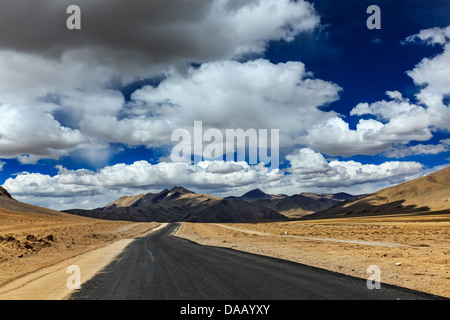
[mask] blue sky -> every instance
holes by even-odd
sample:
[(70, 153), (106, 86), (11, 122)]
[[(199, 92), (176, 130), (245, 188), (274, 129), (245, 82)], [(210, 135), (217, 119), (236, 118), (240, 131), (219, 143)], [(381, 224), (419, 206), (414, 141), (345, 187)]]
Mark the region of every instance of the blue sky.
[[(122, 195), (157, 191), (180, 184), (192, 190), (221, 196), (241, 194), (258, 187), (267, 192), (292, 194), (306, 191), (366, 193), (430, 173), (446, 166), (450, 161), (450, 1), (293, 1), (283, 0), (171, 2), (131, 0), (125, 5), (117, 0), (94, 3), (86, 0), (74, 1), (81, 9), (82, 30), (66, 30), (65, 25), (67, 1), (48, 1), (35, 11), (25, 10), (32, 0), (25, 0), (1, 11), (0, 28), (12, 31), (0, 41), (0, 183), (18, 200), (57, 209), (100, 207)], [(279, 170), (270, 170), (264, 164), (252, 165), (235, 161), (205, 161), (201, 163), (172, 163), (170, 156), (174, 143), (170, 134), (177, 129), (193, 130), (194, 121), (203, 121), (204, 129), (279, 129)], [(368, 30), (366, 7), (377, 4), (381, 11), (381, 29)], [(18, 18), (26, 18), (20, 28), (12, 26)], [(52, 14), (43, 9), (52, 5)]]

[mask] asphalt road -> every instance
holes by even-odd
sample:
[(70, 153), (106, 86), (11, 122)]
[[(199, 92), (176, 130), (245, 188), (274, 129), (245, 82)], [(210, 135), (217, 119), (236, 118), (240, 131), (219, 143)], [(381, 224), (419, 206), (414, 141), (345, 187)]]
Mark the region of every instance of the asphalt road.
[(108, 266), (74, 293), (70, 298), (75, 300), (79, 299), (98, 300), (267, 300), (349, 300), (357, 299), (398, 300), (433, 299), (433, 296), (402, 288), (381, 284), (381, 289), (367, 289), (366, 280), (344, 275), (283, 260), (241, 252), (233, 249), (204, 246), (170, 235), (179, 225), (174, 223), (147, 236), (136, 239)]

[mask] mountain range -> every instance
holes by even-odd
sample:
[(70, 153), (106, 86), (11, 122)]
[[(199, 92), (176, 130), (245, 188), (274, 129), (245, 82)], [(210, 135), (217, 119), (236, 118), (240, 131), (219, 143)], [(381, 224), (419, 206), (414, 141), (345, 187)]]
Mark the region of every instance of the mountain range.
[(92, 210), (67, 210), (64, 212), (95, 218), (117, 220), (171, 222), (176, 221), (205, 222), (221, 222), (281, 220), (287, 218), (273, 209), (257, 204), (249, 203), (242, 200), (226, 199), (212, 196), (205, 194), (197, 194), (182, 187), (175, 187), (171, 189), (165, 189), (158, 193), (149, 193), (136, 196), (124, 196), (103, 207)]
[(357, 198), (359, 196), (356, 196), (345, 193), (328, 194), (324, 193), (300, 193), (289, 196), (284, 194), (271, 195), (265, 193), (259, 189), (254, 189), (239, 197), (231, 196), (226, 199), (238, 199), (255, 204), (259, 204), (272, 209), (289, 218), (297, 218), (319, 211), (329, 208), (346, 200)]
[(166, 222), (178, 221), (201, 222), (239, 222), (283, 220), (288, 218), (299, 217), (319, 210), (328, 208), (340, 202), (344, 199), (353, 199), (354, 196), (347, 194), (340, 194), (336, 196), (331, 194), (300, 194), (289, 196), (280, 194), (276, 195), (267, 194), (259, 189), (252, 190), (239, 197), (232, 196), (224, 198), (216, 197), (206, 194), (199, 194), (178, 186), (171, 189), (165, 189), (158, 193), (150, 193), (132, 196), (124, 196), (110, 203), (104, 207), (91, 210), (81, 210), (77, 209), (64, 211), (69, 213), (89, 217), (114, 220), (149, 221)]
[(27, 213), (40, 213), (48, 215), (81, 216), (102, 219), (113, 220), (170, 222), (177, 221), (200, 222), (246, 222), (277, 221), (292, 219), (344, 217), (407, 213), (419, 213), (437, 212), (450, 213), (450, 166), (432, 174), (366, 195), (356, 196), (345, 193), (328, 194), (324, 193), (301, 193), (292, 195), (278, 194), (268, 194), (259, 189), (254, 189), (240, 196), (233, 196), (222, 198), (204, 194), (198, 194), (179, 186), (156, 193), (149, 193), (131, 196), (124, 196), (100, 208), (89, 210), (73, 209), (60, 212), (23, 203), (14, 199), (4, 188), (0, 187), (0, 210)]

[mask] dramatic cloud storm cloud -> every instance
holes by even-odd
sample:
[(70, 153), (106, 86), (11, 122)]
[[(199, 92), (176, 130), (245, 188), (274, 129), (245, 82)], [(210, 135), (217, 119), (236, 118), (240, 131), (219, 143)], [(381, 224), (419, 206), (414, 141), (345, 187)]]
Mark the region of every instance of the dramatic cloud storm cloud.
[[(236, 92), (227, 81), (232, 81), (235, 68), (225, 69), (233, 64), (229, 59), (262, 54), (270, 41), (292, 41), (298, 34), (316, 29), (320, 20), (312, 5), (305, 1), (269, 0), (238, 1), (232, 0), (209, 1), (199, 0), (150, 1), (138, 0), (61, 1), (41, 0), (38, 5), (32, 0), (1, 2), (0, 7), (0, 28), (8, 31), (0, 39), (0, 100), (3, 121), (14, 121), (14, 128), (3, 128), (0, 156), (18, 159), (24, 163), (46, 158), (53, 159), (88, 146), (90, 150), (101, 149), (107, 143), (153, 146), (170, 142), (170, 132), (180, 126), (192, 125), (192, 121), (183, 121), (164, 105), (158, 109), (145, 105), (144, 115), (138, 108), (125, 105), (125, 98), (120, 88), (139, 79), (147, 79), (164, 74), (169, 75), (166, 93), (161, 86), (157, 97), (146, 97), (153, 101), (160, 98), (177, 101), (189, 95), (188, 91), (176, 93), (173, 86), (184, 81), (190, 63), (213, 63), (203, 65), (196, 79), (206, 76), (212, 81), (208, 88), (204, 81), (197, 90), (212, 90), (216, 84), (222, 93), (217, 102), (212, 99), (207, 107), (205, 101), (193, 111), (191, 105), (183, 106), (181, 114), (192, 119), (204, 110), (215, 110), (223, 116), (226, 107), (243, 110), (242, 104), (235, 105), (235, 101), (225, 101), (223, 96), (238, 93), (242, 98), (244, 90)], [(74, 4), (81, 8), (82, 30), (68, 30), (66, 26), (67, 7)], [(275, 73), (283, 73), (280, 67), (268, 74), (270, 63), (265, 66), (246, 68), (261, 73), (240, 74), (240, 81), (255, 81), (253, 77), (271, 77)], [(188, 90), (196, 84), (186, 79), (183, 90)], [(299, 72), (294, 76), (304, 78), (303, 65), (298, 63)], [(26, 129), (26, 125), (43, 119), (41, 123)], [(247, 85), (255, 97), (257, 89)], [(323, 101), (329, 101), (328, 97), (317, 97)], [(30, 137), (23, 135), (43, 131)], [(222, 70), (216, 63), (223, 60)], [(311, 87), (312, 96), (308, 99), (317, 98)], [(254, 106), (249, 113), (255, 114)], [(225, 126), (231, 127), (233, 120)]]
[[(81, 61), (92, 60), (120, 71), (122, 75), (129, 78), (135, 75), (148, 76), (148, 72), (162, 67), (182, 65), (186, 62), (202, 62), (221, 59), (228, 59), (246, 54), (259, 54), (263, 52), (268, 41), (275, 40), (291, 41), (297, 34), (314, 29), (319, 24), (319, 18), (311, 4), (304, 1), (274, 0), (257, 0), (247, 1), (225, 0), (216, 1), (204, 0), (156, 0), (152, 1), (136, 0), (99, 0), (95, 1), (85, 0), (67, 1), (41, 0), (38, 5), (33, 0), (3, 1), (0, 5), (0, 29), (14, 31), (3, 34), (0, 40), (0, 49), (36, 54), (57, 59), (70, 51), (74, 60)], [(66, 10), (69, 5), (79, 5), (82, 13), (82, 29), (74, 31), (66, 29)]]

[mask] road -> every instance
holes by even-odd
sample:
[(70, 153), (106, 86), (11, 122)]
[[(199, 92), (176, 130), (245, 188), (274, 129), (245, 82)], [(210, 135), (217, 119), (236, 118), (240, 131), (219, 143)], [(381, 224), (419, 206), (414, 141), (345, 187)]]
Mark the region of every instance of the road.
[(69, 299), (108, 300), (229, 300), (351, 300), (357, 299), (398, 300), (432, 299), (436, 297), (419, 292), (383, 284), (380, 289), (367, 289), (366, 280), (352, 277), (292, 262), (238, 251), (233, 249), (205, 246), (171, 235), (179, 225), (174, 223), (153, 233), (135, 240), (110, 264), (73, 294)]

